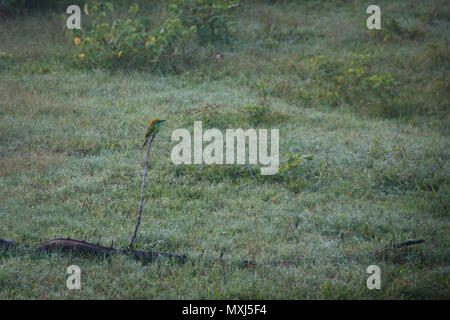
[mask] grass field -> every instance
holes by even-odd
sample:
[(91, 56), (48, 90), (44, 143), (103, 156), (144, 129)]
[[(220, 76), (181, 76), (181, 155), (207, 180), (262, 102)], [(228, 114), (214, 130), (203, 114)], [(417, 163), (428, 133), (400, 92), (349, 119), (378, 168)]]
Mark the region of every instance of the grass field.
[[(67, 237), (107, 245), (113, 240), (115, 247), (125, 248), (130, 240), (138, 210), (145, 151), (141, 147), (147, 123), (152, 117), (169, 120), (155, 139), (151, 154), (142, 221), (136, 242), (136, 248), (188, 255), (188, 262), (181, 265), (163, 259), (147, 264), (119, 255), (106, 258), (59, 252), (35, 254), (16, 249), (0, 252), (0, 299), (445, 299), (449, 299), (449, 92), (449, 27), (450, 5), (444, 1), (378, 1), (382, 15), (382, 31), (370, 32), (366, 26), (368, 2), (360, 1), (290, 1), (277, 3), (246, 1), (237, 10), (232, 42), (198, 46), (189, 63), (177, 65), (181, 73), (133, 69), (111, 70), (77, 68), (70, 61), (75, 46), (67, 41), (60, 17), (65, 11), (51, 11), (0, 20), (0, 237), (32, 247), (57, 237)], [(193, 123), (201, 119), (205, 128), (280, 128), (281, 174), (261, 177), (258, 166), (238, 165), (174, 165), (171, 160), (171, 132), (179, 127), (193, 131)], [(81, 290), (67, 290), (65, 269), (72, 264), (81, 267)], [(368, 265), (381, 267), (381, 290), (367, 290)], [(424, 244), (376, 253), (375, 249), (394, 243), (424, 238)], [(286, 155), (313, 154), (314, 158), (294, 166)], [(142, 8), (155, 21), (164, 8)], [(243, 267), (242, 260), (255, 262)]]

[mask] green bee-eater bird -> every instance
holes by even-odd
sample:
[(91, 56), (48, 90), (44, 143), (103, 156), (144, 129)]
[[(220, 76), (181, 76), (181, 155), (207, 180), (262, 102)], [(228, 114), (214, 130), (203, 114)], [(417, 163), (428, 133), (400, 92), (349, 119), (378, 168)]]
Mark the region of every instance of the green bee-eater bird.
[(150, 138), (155, 135), (160, 131), (160, 127), (165, 120), (153, 119), (150, 122), (148, 129), (145, 136), (145, 141), (143, 145), (143, 147), (147, 144)]

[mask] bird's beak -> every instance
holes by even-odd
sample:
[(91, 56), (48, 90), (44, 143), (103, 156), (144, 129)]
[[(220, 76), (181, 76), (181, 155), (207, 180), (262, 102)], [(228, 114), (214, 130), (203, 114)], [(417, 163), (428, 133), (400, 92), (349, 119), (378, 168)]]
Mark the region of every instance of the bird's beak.
[(167, 121), (165, 120), (161, 120), (160, 123)]

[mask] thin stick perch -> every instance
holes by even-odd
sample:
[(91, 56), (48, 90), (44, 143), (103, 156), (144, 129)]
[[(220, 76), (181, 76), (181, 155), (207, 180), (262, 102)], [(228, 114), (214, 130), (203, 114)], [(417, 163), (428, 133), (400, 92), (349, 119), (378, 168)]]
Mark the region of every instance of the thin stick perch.
[(142, 213), (145, 184), (147, 173), (147, 167), (150, 151), (152, 144), (155, 135), (153, 135), (149, 144), (148, 147), (145, 165), (141, 192), (140, 207), (138, 216), (134, 232), (129, 245), (129, 250), (133, 251), (133, 244), (137, 234), (138, 229), (140, 224)]

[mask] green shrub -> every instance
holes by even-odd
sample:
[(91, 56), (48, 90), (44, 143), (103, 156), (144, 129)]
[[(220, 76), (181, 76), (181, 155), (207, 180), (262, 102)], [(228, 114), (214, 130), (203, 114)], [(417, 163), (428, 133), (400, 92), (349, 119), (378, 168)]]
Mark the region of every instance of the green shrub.
[(432, 67), (439, 68), (443, 68), (447, 67), (450, 63), (450, 46), (446, 45), (445, 43), (441, 43), (436, 41), (434, 41), (429, 48), (425, 53), (427, 57), (429, 62), (427, 64), (431, 66)]
[(233, 23), (231, 14), (231, 10), (235, 7), (239, 5), (239, 0), (170, 0), (169, 3), (176, 5), (182, 10), (181, 19), (183, 25), (189, 28), (195, 26), (196, 28), (199, 39), (203, 42), (214, 41), (228, 41), (230, 38), (230, 27)]
[(284, 159), (281, 163), (279, 170), (279, 176), (283, 181), (286, 185), (287, 189), (294, 192), (299, 192), (301, 188), (308, 184), (311, 180), (315, 179), (315, 165), (313, 160), (315, 156), (312, 154), (308, 155), (298, 154), (294, 155), (289, 153), (284, 155)]
[(268, 117), (268, 113), (270, 112), (270, 108), (268, 106), (264, 105), (246, 105), (243, 107), (243, 111), (249, 119), (255, 125), (257, 125), (262, 122)]
[(136, 17), (139, 10), (138, 4), (132, 5), (129, 10), (129, 19), (117, 19), (108, 24), (108, 10), (110, 15), (115, 11), (112, 3), (107, 2), (103, 5), (96, 1), (92, 1), (84, 7), (85, 14), (92, 17), (92, 24), (87, 28), (69, 32), (75, 45), (78, 49), (77, 56), (78, 61), (90, 67), (101, 67), (109, 69), (116, 67), (135, 67), (152, 68), (159, 63), (169, 62), (183, 53), (183, 47), (187, 40), (192, 38), (195, 28), (188, 29), (180, 22), (180, 12), (175, 5), (169, 6), (169, 16), (161, 27), (151, 30), (149, 19)]
[(156, 66), (170, 68), (178, 57), (184, 61), (188, 60), (188, 48), (196, 47), (191, 44), (198, 42), (217, 41), (221, 40), (226, 41), (230, 40), (231, 10), (239, 3), (228, 0), (215, 1), (207, 0), (170, 0), (168, 7), (168, 17), (161, 27), (151, 29), (149, 18), (138, 18), (139, 7), (136, 3), (130, 7), (128, 18), (120, 19), (113, 19), (114, 8), (111, 2), (90, 1), (84, 7), (84, 13), (92, 19), (90, 25), (82, 30), (75, 30), (68, 32), (71, 40), (77, 48), (76, 58), (77, 62), (91, 67), (111, 69), (118, 67), (137, 67), (152, 69)]
[(402, 26), (398, 20), (388, 15), (384, 14), (383, 19), (381, 30), (370, 30), (368, 34), (375, 38), (379, 41), (384, 42), (391, 42), (403, 40), (415, 40), (419, 39), (423, 40), (425, 36), (425, 30), (424, 32), (425, 24), (419, 24), (407, 26)]
[(397, 82), (391, 74), (387, 73), (375, 74), (371, 66), (372, 56), (368, 53), (353, 53), (351, 56), (334, 58), (327, 55), (320, 55), (315, 57), (310, 60), (310, 65), (312, 76), (316, 85), (314, 96), (319, 102), (333, 106), (339, 105), (345, 103), (355, 106), (364, 107), (358, 111), (361, 111), (372, 114), (379, 114), (381, 109), (391, 105), (397, 91)]

